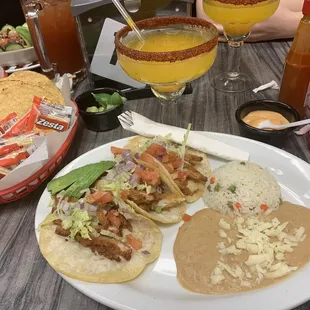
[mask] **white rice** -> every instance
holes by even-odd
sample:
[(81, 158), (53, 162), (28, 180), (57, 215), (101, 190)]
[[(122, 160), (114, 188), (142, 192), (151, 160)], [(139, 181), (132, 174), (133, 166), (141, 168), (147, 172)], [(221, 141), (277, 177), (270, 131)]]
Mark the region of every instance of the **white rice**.
[[(282, 200), (280, 186), (268, 170), (262, 168), (256, 164), (248, 162), (233, 161), (214, 170), (206, 184), (206, 189), (203, 199), (207, 207), (224, 214), (236, 214), (244, 216), (251, 216), (262, 212), (269, 213), (278, 209)], [(264, 212), (261, 208), (262, 205), (268, 205), (268, 210)]]

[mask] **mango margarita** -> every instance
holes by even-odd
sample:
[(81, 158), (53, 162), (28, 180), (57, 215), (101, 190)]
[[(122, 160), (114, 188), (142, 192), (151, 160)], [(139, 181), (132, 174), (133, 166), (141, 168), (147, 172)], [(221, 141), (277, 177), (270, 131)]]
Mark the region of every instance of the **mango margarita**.
[(260, 1), (254, 0), (251, 5), (251, 1), (245, 1), (246, 4), (235, 4), (245, 2), (241, 0), (240, 1), (232, 0), (233, 1), (225, 0), (204, 0), (203, 4), (203, 8), (206, 14), (215, 22), (222, 24), (227, 34), (232, 36), (237, 35), (242, 35), (246, 34), (250, 31), (254, 24), (264, 21), (271, 17), (277, 9), (279, 4), (279, 0), (266, 0)]
[[(163, 27), (159, 27), (155, 29), (143, 29), (143, 35), (145, 40), (142, 44), (135, 35), (131, 33), (121, 40), (121, 44), (127, 48), (127, 53), (117, 47), (117, 53), (119, 62), (125, 72), (134, 79), (143, 82), (147, 84), (161, 86), (155, 88), (161, 91), (171, 92), (179, 88), (188, 81), (195, 79), (207, 72), (214, 62), (216, 55), (217, 46), (216, 42), (217, 38), (217, 32), (213, 29), (191, 26), (193, 27), (181, 28), (174, 25)], [(206, 42), (214, 40), (214, 44), (206, 49)], [(192, 50), (201, 48), (200, 50)]]

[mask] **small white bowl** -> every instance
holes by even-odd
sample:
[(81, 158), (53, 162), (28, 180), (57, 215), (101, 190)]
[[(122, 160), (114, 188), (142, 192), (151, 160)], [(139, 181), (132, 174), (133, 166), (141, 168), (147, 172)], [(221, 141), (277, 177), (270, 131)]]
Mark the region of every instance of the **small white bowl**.
[(21, 50), (9, 51), (0, 53), (0, 65), (3, 66), (10, 66), (23, 65), (35, 62), (37, 60), (37, 56), (35, 52), (34, 47), (28, 47), (30, 48), (19, 49)]

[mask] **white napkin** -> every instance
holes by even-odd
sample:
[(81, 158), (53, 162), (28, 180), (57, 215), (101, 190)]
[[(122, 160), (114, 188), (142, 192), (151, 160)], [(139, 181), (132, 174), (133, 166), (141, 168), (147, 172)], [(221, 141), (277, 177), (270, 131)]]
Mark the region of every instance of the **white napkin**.
[(253, 92), (256, 93), (258, 92), (269, 88), (274, 89), (279, 89), (279, 85), (273, 80), (270, 82), (262, 85), (257, 88), (253, 89)]
[[(222, 142), (206, 136), (197, 132), (191, 131), (188, 138), (187, 145), (195, 149), (203, 152), (209, 154), (225, 159), (230, 160), (234, 160), (247, 161), (249, 158), (249, 153), (241, 150), (232, 146), (226, 144)], [(186, 133), (186, 130), (182, 128), (157, 123), (135, 112), (131, 112), (133, 122), (133, 126), (128, 126), (122, 122), (121, 123), (123, 128), (141, 135), (149, 137), (160, 136), (164, 136), (171, 133), (171, 140), (177, 143), (181, 144), (184, 138), (184, 134)]]

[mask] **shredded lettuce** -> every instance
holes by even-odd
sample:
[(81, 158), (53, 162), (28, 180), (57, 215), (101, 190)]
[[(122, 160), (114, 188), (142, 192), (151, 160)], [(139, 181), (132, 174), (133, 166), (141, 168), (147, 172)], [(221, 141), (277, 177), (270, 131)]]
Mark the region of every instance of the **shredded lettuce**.
[(152, 145), (153, 141), (152, 139), (149, 139), (144, 143), (139, 144), (139, 149), (142, 151), (140, 152), (144, 152)]
[(62, 227), (65, 229), (71, 228), (73, 224), (72, 218), (68, 218), (62, 221)]
[(158, 136), (154, 137), (152, 142), (154, 143), (158, 142), (156, 143), (162, 143), (166, 144), (168, 141), (168, 145), (170, 142), (169, 140), (172, 136), (172, 134), (170, 133), (164, 136)]
[(155, 138), (149, 139), (144, 143), (140, 144), (139, 147), (141, 151), (141, 152), (145, 152), (152, 144), (156, 143), (163, 144), (167, 147), (171, 144), (170, 143), (169, 139), (171, 138), (172, 134), (170, 133), (164, 136), (156, 136), (154, 137)]
[(112, 192), (114, 197), (119, 198), (122, 190), (127, 190), (133, 187), (129, 184), (129, 180), (126, 178), (121, 178), (121, 177), (114, 180), (100, 180), (97, 185), (100, 190), (105, 191), (110, 191)]
[(69, 237), (73, 240), (76, 235), (76, 234), (80, 233), (81, 237), (85, 239), (91, 239), (89, 235), (89, 232), (95, 235), (99, 235), (91, 225), (92, 221), (92, 217), (89, 215), (87, 211), (80, 210), (79, 208), (73, 208), (71, 212), (71, 216), (64, 220), (63, 220), (62, 224), (63, 228), (68, 229), (70, 229), (71, 232)]
[(180, 149), (180, 156), (182, 160), (182, 164), (180, 168), (181, 171), (183, 171), (184, 167), (184, 159), (186, 146), (189, 135), (189, 133), (191, 129), (191, 123), (189, 123), (186, 133), (185, 132), (184, 136)]
[(145, 182), (144, 184), (140, 184), (137, 186), (137, 190), (145, 190), (147, 194), (148, 194), (152, 193), (156, 191), (156, 188), (151, 186), (152, 185), (147, 185)]
[(126, 239), (121, 237), (110, 231), (102, 229), (100, 232), (101, 235), (113, 238), (114, 239), (118, 240), (122, 242), (125, 242)]
[(52, 198), (48, 205), (48, 208), (53, 208), (55, 206), (56, 200), (55, 202), (55, 197), (52, 197)]
[(157, 213), (161, 213), (163, 209), (163, 207), (157, 206), (155, 209), (156, 214)]

